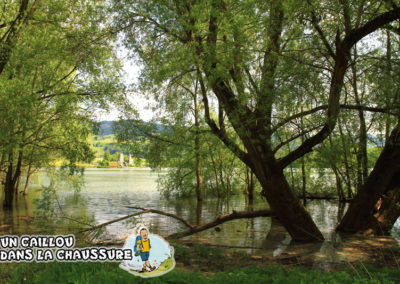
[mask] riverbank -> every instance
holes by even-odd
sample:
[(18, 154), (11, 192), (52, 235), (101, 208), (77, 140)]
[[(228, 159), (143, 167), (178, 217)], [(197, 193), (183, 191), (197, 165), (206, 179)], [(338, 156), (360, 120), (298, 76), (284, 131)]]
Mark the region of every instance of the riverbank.
[[(174, 243), (176, 265), (174, 270), (162, 276), (151, 279), (144, 279), (131, 275), (118, 267), (119, 263), (84, 263), (62, 263), (58, 262), (40, 263), (1, 263), (0, 268), (0, 283), (145, 283), (206, 283), (345, 283), (400, 283), (399, 261), (400, 257), (400, 250), (394, 243), (383, 245), (382, 239), (378, 238), (376, 243), (381, 243), (381, 246), (373, 246), (373, 243), (363, 240), (349, 252), (347, 248), (337, 253), (348, 252), (353, 257), (339, 263), (320, 263), (315, 259), (308, 258), (304, 251), (296, 250), (283, 253), (277, 257), (267, 257), (268, 250), (249, 255), (242, 249), (222, 248), (205, 244), (200, 245), (184, 242)], [(81, 240), (77, 246), (87, 246)]]
[(385, 267), (379, 268), (364, 265), (355, 267), (350, 265), (339, 270), (328, 272), (312, 269), (301, 266), (267, 265), (268, 266), (255, 265), (244, 267), (229, 267), (225, 271), (213, 273), (208, 275), (199, 271), (195, 272), (188, 272), (178, 268), (160, 277), (149, 279), (143, 279), (132, 275), (119, 268), (117, 263), (53, 263), (40, 264), (34, 263), (14, 264), (2, 265), (0, 271), (0, 283), (97, 283), (217, 283), (319, 283), (398, 283), (400, 280), (400, 270), (396, 268)]

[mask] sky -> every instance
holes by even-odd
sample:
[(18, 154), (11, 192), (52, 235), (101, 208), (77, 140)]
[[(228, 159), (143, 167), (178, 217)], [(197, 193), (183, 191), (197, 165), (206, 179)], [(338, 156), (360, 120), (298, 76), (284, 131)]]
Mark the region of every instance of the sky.
[[(127, 85), (137, 82), (139, 76), (140, 68), (135, 61), (128, 56), (128, 52), (125, 48), (121, 47), (117, 51), (117, 55), (121, 60), (123, 64), (123, 70), (125, 74), (124, 79)], [(153, 116), (153, 111), (146, 108), (148, 107), (149, 101), (145, 100), (143, 95), (132, 93), (129, 95), (129, 99), (134, 105), (139, 112), (141, 120), (150, 121)], [(121, 114), (119, 110), (111, 106), (111, 110), (108, 114), (104, 111), (99, 109), (95, 114), (96, 120), (101, 121), (107, 120), (109, 121), (113, 120), (117, 120)]]

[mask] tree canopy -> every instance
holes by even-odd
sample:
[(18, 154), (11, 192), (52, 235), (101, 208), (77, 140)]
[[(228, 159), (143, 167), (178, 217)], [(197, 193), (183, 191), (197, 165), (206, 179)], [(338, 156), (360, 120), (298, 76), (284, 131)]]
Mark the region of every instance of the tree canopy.
[[(233, 153), (255, 173), (263, 188), (262, 193), (283, 224), (295, 240), (315, 240), (323, 238), (309, 215), (294, 194), (283, 173), (284, 169), (322, 143), (333, 133), (338, 121), (340, 110), (368, 111), (389, 113), (388, 108), (378, 108), (371, 101), (351, 100), (342, 93), (347, 82), (356, 58), (367, 57), (377, 49), (368, 46), (368, 42), (379, 42), (378, 30), (389, 27), (396, 29), (397, 21), (400, 17), (400, 9), (395, 1), (302, 1), (187, 1), (113, 1), (116, 26), (124, 31), (126, 47), (136, 54), (144, 67), (141, 76), (141, 85), (156, 96), (162, 95), (172, 99), (171, 93), (158, 91), (190, 76), (199, 80), (204, 108), (204, 118), (210, 128)], [(241, 143), (226, 131), (226, 124), (233, 128)], [(210, 114), (213, 108), (219, 115), (216, 121)]]

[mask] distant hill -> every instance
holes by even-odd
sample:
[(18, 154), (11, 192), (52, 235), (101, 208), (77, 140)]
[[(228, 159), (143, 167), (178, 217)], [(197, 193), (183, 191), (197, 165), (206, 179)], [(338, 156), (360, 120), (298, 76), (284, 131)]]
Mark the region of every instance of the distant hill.
[[(95, 161), (98, 162), (102, 160), (105, 152), (107, 151), (112, 155), (116, 153), (122, 153), (127, 154), (124, 149), (120, 147), (120, 145), (117, 141), (114, 133), (113, 132), (113, 125), (114, 121), (101, 121), (99, 127), (98, 133), (93, 133), (90, 143), (92, 148), (95, 152)], [(160, 132), (166, 128), (160, 124), (152, 125), (155, 126), (155, 132)], [(146, 153), (137, 153), (137, 156), (141, 158), (145, 158)], [(150, 122), (144, 122), (144, 124), (150, 126)]]
[(98, 135), (100, 136), (104, 136), (108, 135), (113, 134), (112, 128), (113, 122), (114, 121), (101, 121), (100, 124), (99, 131)]
[[(113, 131), (113, 125), (114, 121), (101, 121), (100, 124), (99, 131), (97, 135), (101, 137), (114, 134)], [(164, 128), (164, 126), (160, 124), (156, 124), (157, 131), (161, 132)], [(150, 122), (145, 122), (145, 124), (150, 124)]]

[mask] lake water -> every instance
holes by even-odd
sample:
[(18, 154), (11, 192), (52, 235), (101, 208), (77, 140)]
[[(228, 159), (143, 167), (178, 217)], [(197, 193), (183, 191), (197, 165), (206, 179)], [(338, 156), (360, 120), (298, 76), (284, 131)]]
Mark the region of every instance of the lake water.
[[(239, 211), (249, 209), (249, 205), (243, 195), (234, 195), (228, 200), (208, 199), (204, 201), (201, 208), (197, 207), (197, 201), (193, 198), (167, 199), (160, 195), (157, 189), (157, 178), (158, 174), (148, 169), (128, 168), (124, 169), (87, 169), (84, 176), (85, 184), (79, 193), (61, 188), (57, 190), (58, 202), (51, 204), (57, 207), (59, 216), (61, 211), (71, 219), (89, 220), (93, 223), (99, 224), (140, 211), (127, 206), (136, 206), (165, 211), (181, 216), (193, 224), (200, 222), (204, 223), (213, 220), (217, 215), (231, 213), (233, 209)], [(206, 243), (223, 246), (227, 245), (244, 249), (253, 254), (266, 254), (270, 257), (275, 257), (291, 250), (301, 250), (308, 246), (291, 244), (290, 237), (278, 222), (265, 217), (235, 220), (219, 225), (217, 231), (213, 228), (183, 239), (187, 241)], [(49, 179), (42, 175), (34, 178), (27, 197), (20, 196), (12, 212), (0, 212), (0, 234), (44, 234), (49, 232), (47, 226), (38, 226), (35, 217), (35, 209), (38, 205), (33, 201), (42, 195), (38, 188), (49, 185)], [(317, 200), (308, 202), (306, 206), (326, 240), (322, 246), (313, 247), (311, 257), (316, 258), (324, 252), (322, 259), (328, 258), (330, 262), (341, 261), (341, 256), (337, 254), (338, 242), (343, 247), (343, 238), (335, 233), (334, 229), (346, 208), (339, 206), (338, 201), (327, 201)], [(185, 226), (175, 219), (157, 214), (144, 214), (137, 217), (109, 225), (101, 238), (106, 239), (123, 239), (134, 233), (138, 224), (145, 224), (151, 232), (165, 236), (178, 231), (185, 230)], [(69, 219), (61, 218), (62, 222), (56, 228), (56, 232), (63, 233), (70, 233), (82, 228), (81, 224), (73, 222)], [(255, 210), (268, 208), (267, 202), (260, 198), (256, 198), (251, 208)], [(399, 222), (397, 222), (393, 235), (399, 242)]]

